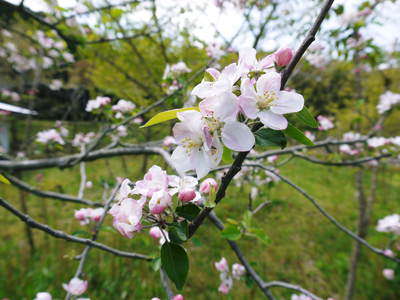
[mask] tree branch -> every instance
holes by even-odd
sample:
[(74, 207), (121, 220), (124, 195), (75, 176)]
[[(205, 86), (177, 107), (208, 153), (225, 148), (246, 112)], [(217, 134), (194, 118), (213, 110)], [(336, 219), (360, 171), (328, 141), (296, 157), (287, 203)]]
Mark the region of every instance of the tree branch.
[(16, 216), (22, 221), (26, 223), (31, 227), (42, 231), (54, 237), (66, 240), (72, 242), (81, 244), (90, 245), (95, 248), (111, 253), (115, 255), (125, 257), (150, 261), (154, 259), (146, 255), (141, 254), (132, 252), (127, 252), (115, 249), (100, 243), (87, 239), (76, 237), (68, 234), (62, 231), (53, 229), (47, 225), (38, 222), (33, 219), (28, 215), (22, 213), (13, 206), (0, 198), (0, 205), (10, 212)]

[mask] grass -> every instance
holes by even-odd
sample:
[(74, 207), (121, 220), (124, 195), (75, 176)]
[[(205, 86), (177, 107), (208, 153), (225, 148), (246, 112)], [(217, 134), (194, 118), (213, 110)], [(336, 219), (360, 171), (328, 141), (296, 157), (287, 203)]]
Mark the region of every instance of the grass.
[[(264, 201), (266, 193), (272, 204), (255, 215), (253, 222), (267, 233), (272, 242), (267, 246), (250, 237), (243, 237), (238, 242), (253, 266), (265, 280), (282, 280), (301, 285), (324, 298), (342, 299), (352, 244), (352, 240), (333, 226), (303, 197), (284, 183), (278, 183), (273, 188), (261, 187), (261, 195), (257, 201)], [(33, 231), (36, 253), (31, 256), (25, 230), (25, 226), (9, 213), (0, 209), (1, 226), (0, 237), (0, 298), (19, 299), (32, 299), (38, 291), (48, 291), (57, 299), (63, 299), (65, 294), (60, 285), (72, 278), (78, 263), (72, 258), (83, 250), (83, 246), (52, 238), (37, 230)], [(156, 296), (166, 299), (157, 272), (153, 271), (151, 263), (117, 257), (93, 248), (86, 264), (84, 278), (89, 279), (89, 290), (85, 295), (93, 299), (150, 299)], [(224, 255), (230, 264), (237, 262), (236, 257), (211, 223), (206, 221), (192, 240), (185, 244), (190, 257), (191, 266), (187, 283), (182, 293), (189, 299), (203, 300), (224, 298), (229, 299), (264, 299), (254, 284), (248, 288), (244, 281), (236, 282), (231, 293), (225, 297), (217, 292), (219, 277), (212, 264)], [(319, 166), (300, 160), (294, 160), (281, 169), (281, 173), (301, 186), (319, 201), (321, 205), (342, 223), (354, 230), (358, 213), (354, 187), (354, 169)], [(30, 216), (57, 229), (85, 237), (84, 231), (89, 232), (88, 228), (80, 226), (73, 218), (74, 210), (82, 206), (26, 194), (13, 187), (1, 185), (0, 196), (19, 208), (21, 199), (25, 196)], [(384, 279), (380, 273), (389, 263), (363, 247), (361, 261), (358, 271), (357, 287), (354, 299), (359, 300), (376, 299), (394, 300), (400, 298), (400, 290), (394, 283)], [(393, 165), (380, 171), (377, 198), (373, 208), (372, 220), (367, 239), (377, 247), (384, 247), (387, 242), (387, 236), (374, 230), (377, 219), (399, 211), (400, 172)], [(127, 177), (133, 180), (140, 179), (143, 157), (139, 156), (124, 157), (126, 168), (121, 157), (87, 163), (88, 179), (94, 182), (94, 187), (87, 191), (86, 198), (100, 202), (102, 193), (101, 182), (110, 181), (117, 176)], [(51, 169), (23, 173), (23, 179), (33, 185), (43, 189), (73, 194), (77, 194), (79, 184), (78, 167), (63, 170)], [(159, 250), (158, 245), (145, 233), (139, 234), (131, 240), (124, 238), (113, 230), (109, 216), (100, 235), (99, 241), (119, 249), (144, 253), (156, 256)], [(217, 214), (224, 220), (241, 216), (247, 207), (249, 186), (242, 188), (231, 185), (225, 198), (216, 209)], [(273, 291), (278, 299), (290, 299), (291, 292), (276, 287)], [(150, 157), (149, 166), (154, 163), (163, 164), (157, 157)], [(367, 171), (366, 178), (367, 183), (370, 175)], [(44, 175), (41, 180), (38, 173)]]

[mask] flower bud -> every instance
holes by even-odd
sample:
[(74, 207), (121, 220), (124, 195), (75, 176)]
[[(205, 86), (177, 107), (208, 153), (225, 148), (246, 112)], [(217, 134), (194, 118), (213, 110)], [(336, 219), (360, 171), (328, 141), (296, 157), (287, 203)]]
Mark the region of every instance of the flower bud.
[(191, 201), (196, 197), (196, 193), (195, 190), (190, 189), (186, 189), (179, 192), (178, 197), (179, 200), (185, 203)]
[(289, 48), (281, 48), (275, 52), (274, 55), (274, 59), (277, 66), (282, 67), (283, 67), (289, 64), (292, 59), (293, 55), (293, 51)]
[(385, 256), (389, 257), (393, 257), (395, 256), (394, 252), (390, 249), (385, 249), (383, 253)]
[(174, 300), (184, 300), (184, 299), (183, 295), (179, 294), (177, 295), (176, 295), (171, 299)]
[(206, 178), (200, 185), (200, 192), (203, 193), (207, 194), (210, 193), (211, 188), (217, 189), (218, 185), (216, 181), (212, 178)]
[(156, 240), (160, 239), (162, 235), (161, 230), (157, 227), (152, 227), (149, 232), (149, 234), (152, 238)]

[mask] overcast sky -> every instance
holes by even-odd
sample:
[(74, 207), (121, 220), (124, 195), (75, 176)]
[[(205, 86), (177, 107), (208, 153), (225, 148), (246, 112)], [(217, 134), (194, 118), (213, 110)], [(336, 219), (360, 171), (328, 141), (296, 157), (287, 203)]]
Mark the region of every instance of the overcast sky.
[[(216, 29), (224, 35), (228, 39), (234, 35), (242, 23), (243, 17), (239, 10), (227, 6), (222, 12), (213, 5), (214, 0), (157, 0), (160, 14), (165, 13), (169, 13), (171, 9), (179, 9), (179, 7), (190, 5), (194, 9), (190, 12), (187, 12), (174, 20), (177, 25), (181, 25), (196, 21), (196, 26), (193, 33), (202, 40), (208, 42), (214, 41), (214, 33)], [(388, 0), (377, 8), (374, 13), (378, 18), (379, 25), (370, 25), (366, 34), (369, 37), (373, 37), (376, 44), (392, 51), (394, 45), (400, 38), (400, 1), (391, 2)], [(296, 46), (297, 42), (293, 34), (287, 33), (278, 37), (272, 32), (264, 39), (260, 45), (263, 50), (275, 50), (279, 45)], [(290, 14), (307, 14), (317, 13), (319, 12), (315, 9), (310, 13), (310, 9), (316, 3), (309, 0), (304, 0), (295, 7), (291, 7)], [(48, 6), (44, 0), (25, 0), (24, 4), (35, 11), (44, 11), (48, 10)], [(347, 12), (354, 11), (357, 6), (363, 0), (336, 0), (334, 5), (344, 4)], [(242, 45), (251, 45), (251, 35), (244, 32), (236, 42), (237, 49)], [(66, 8), (76, 9), (80, 1), (74, 0), (59, 0), (58, 4)], [(336, 18), (332, 18), (322, 25), (326, 28), (333, 28), (338, 26), (341, 22)], [(135, 14), (135, 18), (141, 18), (144, 20), (151, 17), (145, 13), (139, 15)], [(98, 0), (92, 1), (96, 6), (100, 6), (104, 5), (104, 1)], [(111, 0), (108, 2), (115, 3), (123, 2), (125, 0)], [(15, 4), (19, 4), (21, 0), (8, 0)], [(204, 8), (204, 3), (208, 4), (205, 9), (200, 10), (195, 7), (197, 6)]]

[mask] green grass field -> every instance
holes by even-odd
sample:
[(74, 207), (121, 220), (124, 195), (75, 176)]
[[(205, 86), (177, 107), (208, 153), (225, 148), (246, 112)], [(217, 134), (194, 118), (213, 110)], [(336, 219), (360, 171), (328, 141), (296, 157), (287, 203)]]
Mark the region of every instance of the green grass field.
[[(265, 231), (272, 240), (268, 247), (253, 238), (243, 237), (238, 242), (255, 268), (265, 280), (282, 280), (301, 285), (324, 298), (331, 297), (342, 300), (352, 240), (326, 220), (306, 199), (284, 183), (279, 183), (268, 192), (273, 203), (255, 215), (254, 223)], [(57, 299), (63, 299), (65, 294), (61, 286), (72, 277), (77, 267), (77, 261), (72, 258), (81, 252), (84, 246), (65, 242), (34, 230), (34, 239), (37, 252), (31, 257), (25, 231), (25, 226), (12, 215), (1, 208), (0, 257), (0, 298), (6, 297), (12, 300), (32, 299), (38, 291), (48, 291)], [(89, 280), (89, 289), (86, 295), (92, 299), (150, 299), (155, 296), (166, 298), (159, 279), (159, 273), (153, 271), (151, 263), (117, 257), (93, 248), (85, 268), (85, 278)], [(190, 257), (191, 266), (187, 283), (182, 293), (189, 299), (263, 299), (263, 296), (255, 286), (247, 287), (244, 281), (236, 282), (231, 293), (226, 296), (218, 293), (219, 277), (212, 264), (224, 255), (231, 264), (238, 262), (228, 245), (208, 220), (191, 241), (185, 244)], [(354, 230), (357, 219), (357, 203), (355, 199), (354, 180), (355, 169), (319, 166), (295, 159), (281, 169), (281, 173), (301, 186), (317, 199), (328, 211), (345, 225)], [(388, 262), (363, 248), (361, 261), (358, 271), (358, 279), (355, 299), (400, 299), (400, 290), (394, 283), (384, 279), (381, 272)], [(25, 193), (30, 216), (37, 220), (48, 224), (54, 228), (86, 238), (85, 229), (73, 218), (74, 210), (82, 206), (50, 199), (43, 199)], [(397, 169), (385, 167), (380, 173), (377, 199), (373, 206), (372, 221), (367, 238), (376, 247), (383, 247), (388, 242), (385, 234), (376, 232), (374, 228), (377, 220), (399, 209), (400, 174)], [(139, 156), (124, 157), (127, 169), (123, 167), (122, 158), (117, 158), (87, 163), (88, 179), (93, 181), (94, 187), (87, 191), (86, 198), (96, 201), (101, 201), (101, 182), (117, 176), (128, 177), (134, 181), (140, 177), (143, 157)], [(78, 167), (64, 170), (53, 169), (23, 173), (23, 179), (39, 188), (76, 195), (79, 183)], [(99, 241), (119, 249), (157, 255), (159, 246), (145, 233), (139, 234), (131, 240), (124, 238), (111, 228), (111, 218), (107, 217)], [(224, 220), (240, 216), (247, 207), (249, 187), (241, 189), (231, 185), (226, 197), (216, 209), (217, 214)], [(21, 192), (13, 187), (1, 185), (0, 196), (19, 208)], [(290, 299), (291, 292), (275, 287), (274, 293), (278, 299)], [(164, 164), (155, 157), (151, 157), (149, 164), (155, 163)], [(37, 173), (45, 175), (41, 182), (37, 182)], [(266, 200), (261, 196), (258, 202)]]

